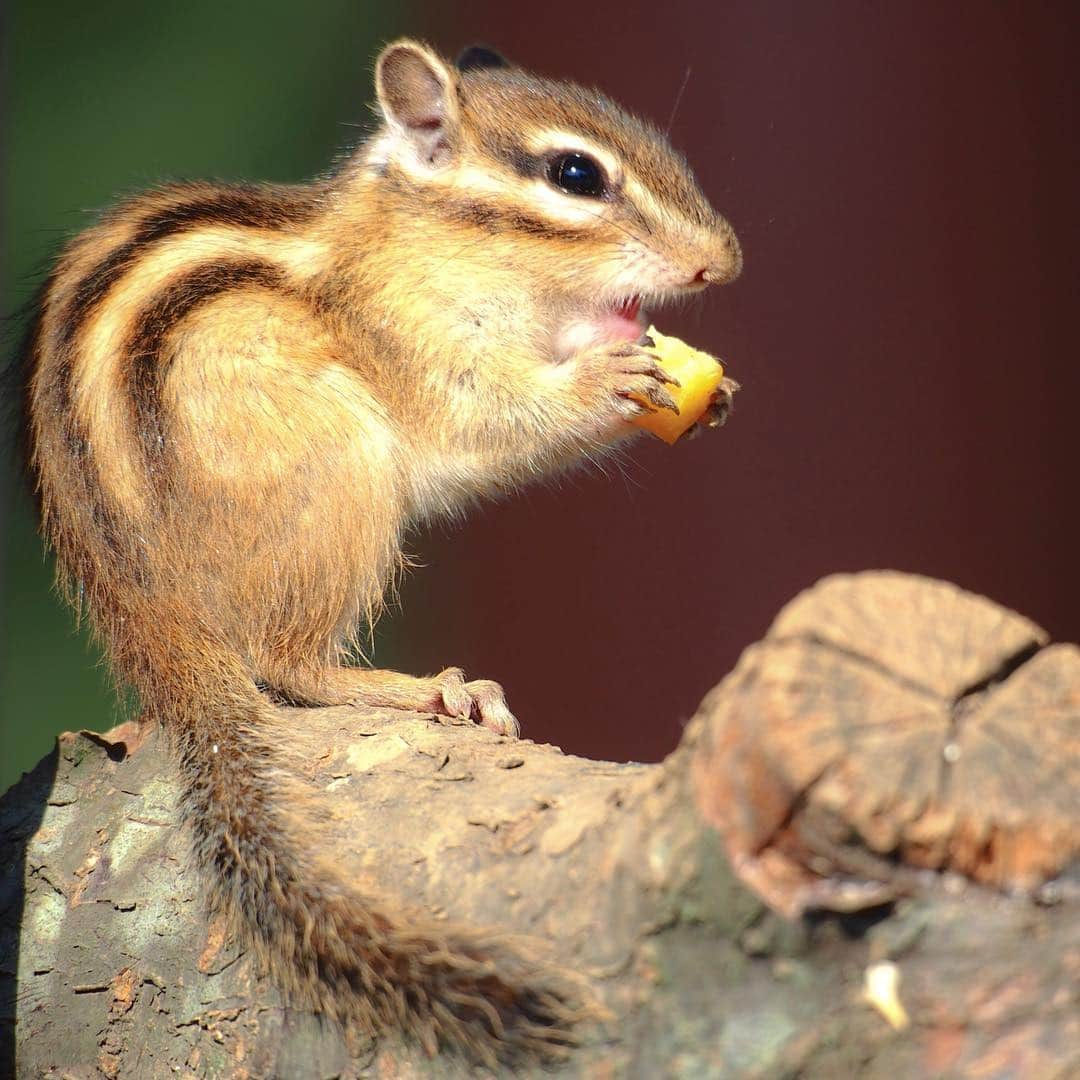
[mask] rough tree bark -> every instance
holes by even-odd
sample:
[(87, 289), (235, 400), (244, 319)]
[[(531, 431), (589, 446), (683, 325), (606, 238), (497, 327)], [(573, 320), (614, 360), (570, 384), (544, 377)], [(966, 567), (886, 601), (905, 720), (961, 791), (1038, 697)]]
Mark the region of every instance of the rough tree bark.
[[(792, 602), (704, 702), (677, 749), (659, 766), (620, 765), (569, 758), (558, 750), (410, 713), (281, 709), (276, 735), (287, 763), (281, 781), (298, 804), (310, 804), (310, 842), (370, 892), (521, 936), (585, 980), (608, 1014), (558, 1072), (564, 1076), (1060, 1077), (1080, 1073), (1080, 929), (1075, 873), (1080, 836), (1080, 648), (1051, 645), (1033, 623), (952, 586), (888, 572), (828, 579)], [(386, 1037), (339, 1030), (289, 1007), (205, 916), (184, 830), (175, 826), (176, 779), (163, 738), (126, 728), (104, 735), (62, 735), (55, 752), (2, 799), (0, 817), (5, 856), (2, 881), (5, 1067), (21, 1077), (305, 1077), (463, 1075), (469, 1067)], [(902, 1012), (889, 1021), (864, 993), (867, 970), (898, 976)]]

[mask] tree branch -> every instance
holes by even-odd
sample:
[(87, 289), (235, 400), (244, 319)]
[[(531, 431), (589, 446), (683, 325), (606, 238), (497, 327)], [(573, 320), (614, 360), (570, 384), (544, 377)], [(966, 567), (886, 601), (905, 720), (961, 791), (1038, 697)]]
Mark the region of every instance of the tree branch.
[[(660, 765), (619, 765), (567, 757), (558, 750), (408, 713), (281, 709), (273, 734), (282, 753), (281, 789), (311, 848), (367, 893), (397, 898), (400, 906), (507, 933), (583, 980), (607, 1014), (565, 1066), (564, 1075), (747, 1076), (1063, 1075), (1080, 1064), (1080, 919), (1062, 874), (1080, 851), (1077, 766), (1080, 719), (1080, 649), (1046, 646), (1043, 632), (1020, 617), (947, 585), (888, 573), (829, 579), (787, 606), (768, 635), (706, 699), (674, 753)], [(463, 1063), (430, 1059), (415, 1045), (336, 1027), (286, 1007), (250, 955), (236, 955), (219, 924), (208, 925), (185, 831), (176, 826), (177, 778), (163, 737), (127, 726), (107, 735), (73, 734), (2, 799), (5, 1009), (11, 1072), (21, 1076), (334, 1076), (462, 1073)], [(896, 1031), (862, 993), (868, 967), (895, 964), (909, 1027)]]

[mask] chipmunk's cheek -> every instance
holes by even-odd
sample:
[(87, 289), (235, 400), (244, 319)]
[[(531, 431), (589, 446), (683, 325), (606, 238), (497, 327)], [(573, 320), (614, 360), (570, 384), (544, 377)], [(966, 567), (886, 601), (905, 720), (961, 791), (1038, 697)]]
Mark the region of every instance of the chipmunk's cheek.
[(604, 342), (621, 341), (636, 341), (642, 336), (648, 324), (647, 316), (640, 308), (640, 304), (637, 300), (620, 306), (593, 313), (587, 317), (569, 322), (557, 332), (554, 344), (555, 359), (564, 360)]

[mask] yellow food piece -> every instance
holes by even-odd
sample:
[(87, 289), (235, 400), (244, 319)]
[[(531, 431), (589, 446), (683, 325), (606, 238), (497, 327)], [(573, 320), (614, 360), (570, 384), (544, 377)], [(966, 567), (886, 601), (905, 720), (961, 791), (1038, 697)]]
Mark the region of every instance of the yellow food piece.
[[(664, 369), (680, 382), (679, 386), (664, 384), (679, 409), (678, 414), (668, 408), (661, 408), (635, 419), (633, 423), (672, 445), (703, 416), (716, 397), (725, 371), (720, 362), (708, 354), (695, 349), (675, 337), (663, 335), (650, 325), (647, 335), (655, 344), (651, 349)], [(634, 399), (656, 408), (635, 395)]]

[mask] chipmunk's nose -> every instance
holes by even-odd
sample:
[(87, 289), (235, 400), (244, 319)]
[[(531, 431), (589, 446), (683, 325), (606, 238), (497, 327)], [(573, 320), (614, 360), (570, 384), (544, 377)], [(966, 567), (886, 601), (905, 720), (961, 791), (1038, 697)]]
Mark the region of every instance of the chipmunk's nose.
[(707, 263), (700, 272), (699, 279), (706, 284), (727, 284), (737, 279), (741, 272), (743, 263), (741, 247), (732, 229), (725, 221), (719, 237), (714, 240)]
[(733, 269), (729, 268), (720, 268), (712, 267), (701, 270), (695, 280), (707, 284), (722, 284), (727, 283), (735, 279), (738, 275), (741, 269), (741, 261), (740, 264)]
[(730, 283), (738, 277), (742, 269), (742, 251), (736, 236), (728, 223), (721, 218), (719, 228), (697, 236), (690, 250), (688, 274), (684, 287), (701, 289), (709, 285)]
[(703, 267), (687, 282), (687, 286), (705, 286), (715, 284), (726, 284), (736, 279), (741, 271), (741, 255), (733, 263), (729, 262), (723, 265), (714, 265)]
[(700, 286), (716, 284), (726, 284), (735, 280), (741, 272), (743, 261), (740, 244), (733, 230), (726, 220), (719, 218), (716, 228), (701, 236), (698, 254), (701, 259), (695, 276), (691, 279), (690, 284)]

